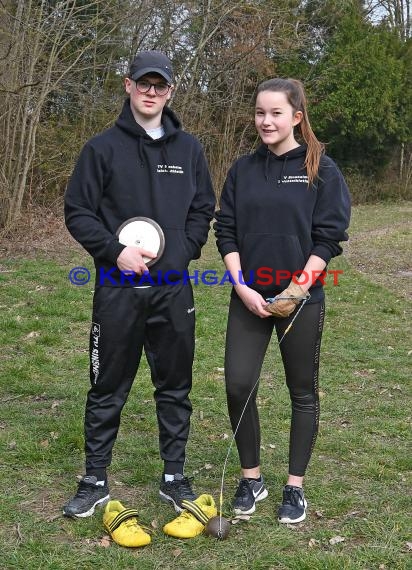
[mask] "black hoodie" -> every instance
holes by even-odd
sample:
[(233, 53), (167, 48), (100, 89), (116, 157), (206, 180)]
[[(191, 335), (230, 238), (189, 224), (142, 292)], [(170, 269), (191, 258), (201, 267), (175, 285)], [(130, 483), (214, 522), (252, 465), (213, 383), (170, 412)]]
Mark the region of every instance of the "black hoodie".
[[(265, 145), (261, 145), (255, 153), (241, 157), (232, 166), (228, 174), (221, 197), (220, 209), (217, 213), (215, 226), (218, 249), (223, 258), (230, 252), (239, 252), (245, 283), (265, 296), (272, 296), (281, 292), (289, 283), (293, 274), (302, 270), (311, 254), (321, 257), (327, 263), (342, 252), (339, 242), (349, 239), (346, 232), (350, 217), (350, 196), (341, 172), (333, 161), (327, 156), (322, 156), (317, 181), (309, 187), (305, 166), (306, 146), (300, 146), (280, 156), (275, 155)], [(324, 297), (321, 280), (310, 289), (312, 303)]]
[(170, 271), (174, 274), (165, 281), (173, 280), (186, 270), (190, 260), (199, 258), (201, 248), (207, 240), (210, 222), (213, 216), (215, 199), (207, 163), (200, 143), (195, 137), (183, 131), (176, 115), (166, 106), (163, 111), (162, 122), (165, 133), (160, 139), (153, 140), (135, 120), (127, 98), (120, 115), (113, 127), (94, 137), (86, 143), (82, 150), (68, 185), (65, 197), (65, 214), (66, 224), (71, 234), (94, 258), (96, 269), (96, 286), (133, 286), (138, 278), (132, 280), (122, 279), (116, 265), (116, 260), (125, 246), (119, 243), (116, 232), (120, 225), (128, 219), (139, 216), (148, 217), (156, 221), (161, 227), (165, 236), (165, 249), (161, 258), (150, 270), (154, 284), (161, 284), (158, 277)]

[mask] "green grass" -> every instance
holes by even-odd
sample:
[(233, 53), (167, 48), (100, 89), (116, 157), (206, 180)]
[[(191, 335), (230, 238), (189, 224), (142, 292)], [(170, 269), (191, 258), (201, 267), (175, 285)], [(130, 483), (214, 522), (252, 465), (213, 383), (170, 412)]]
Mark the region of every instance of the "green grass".
[(412, 202), (400, 202), (400, 203), (383, 206), (378, 204), (369, 206), (359, 206), (354, 209), (351, 224), (351, 238), (348, 244), (345, 244), (345, 253), (352, 266), (368, 276), (375, 283), (383, 285), (396, 295), (412, 300), (412, 261), (411, 257), (412, 237)]
[[(61, 506), (75, 490), (77, 476), (83, 472), (83, 413), (88, 384), (88, 362), (87, 347), (93, 285), (74, 287), (66, 276), (73, 265), (93, 266), (87, 255), (75, 251), (70, 262), (43, 256), (36, 259), (3, 261), (0, 273), (1, 342), (0, 449), (0, 569), (158, 569), (239, 570), (396, 569), (411, 568), (410, 490), (411, 484), (410, 424), (411, 416), (411, 303), (406, 294), (375, 280), (377, 257), (365, 254), (364, 244), (370, 249), (376, 229), (391, 233), (391, 247), (410, 252), (410, 243), (393, 237), (393, 228), (402, 233), (410, 219), (404, 212), (408, 204), (355, 207), (351, 255), (334, 260), (330, 268), (343, 270), (338, 286), (327, 287), (327, 311), (321, 363), (321, 420), (319, 436), (304, 486), (310, 504), (308, 519), (294, 529), (278, 525), (275, 516), (286, 474), (289, 421), (289, 403), (276, 343), (271, 344), (262, 374), (259, 398), (262, 429), (262, 465), (270, 494), (249, 521), (232, 526), (229, 540), (221, 542), (201, 536), (184, 542), (163, 535), (161, 527), (175, 516), (171, 508), (158, 500), (158, 482), (162, 464), (158, 454), (157, 429), (148, 364), (143, 361), (124, 412), (110, 473), (112, 497), (138, 509), (143, 523), (153, 526), (153, 544), (140, 550), (123, 549), (114, 543), (104, 548), (101, 512), (89, 519), (74, 521), (61, 517)], [(218, 497), (223, 464), (228, 449), (230, 429), (225, 404), (223, 373), (224, 342), (229, 286), (195, 286), (197, 318), (196, 353), (192, 399), (194, 409), (186, 472), (195, 475), (195, 489)], [(224, 488), (224, 513), (230, 515), (230, 504), (239, 473), (237, 454), (233, 447), (228, 462)], [(216, 269), (222, 276), (224, 271), (212, 235), (201, 259), (191, 269)], [(400, 257), (387, 255), (390, 270), (397, 272)], [(353, 259), (366, 259), (361, 273)], [(334, 545), (329, 541), (338, 535), (345, 540)], [(389, 271), (388, 261), (382, 271)]]

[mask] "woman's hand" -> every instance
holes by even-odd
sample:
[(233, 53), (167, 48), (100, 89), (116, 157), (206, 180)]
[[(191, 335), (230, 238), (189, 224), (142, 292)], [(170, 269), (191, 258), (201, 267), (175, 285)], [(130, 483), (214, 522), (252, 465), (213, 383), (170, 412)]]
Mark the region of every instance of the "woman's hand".
[(304, 291), (300, 285), (291, 281), (288, 287), (278, 295), (276, 296), (274, 301), (267, 305), (266, 310), (270, 312), (274, 316), (283, 318), (287, 317), (295, 310), (297, 305), (302, 301), (310, 297), (308, 293)]
[(272, 315), (263, 309), (268, 305), (267, 301), (257, 292), (247, 286), (243, 284), (239, 284), (235, 286), (235, 288), (237, 294), (249, 311), (250, 311), (261, 318), (266, 318)]

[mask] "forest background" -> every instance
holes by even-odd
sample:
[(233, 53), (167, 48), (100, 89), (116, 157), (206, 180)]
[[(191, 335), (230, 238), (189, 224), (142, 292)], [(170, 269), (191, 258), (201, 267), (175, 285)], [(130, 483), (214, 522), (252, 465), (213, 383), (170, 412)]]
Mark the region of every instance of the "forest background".
[(410, 199), (412, 179), (412, 55), (410, 4), (408, 0), (261, 0), (257, 1), (209, 0), (182, 2), (167, 0), (0, 0), (0, 227), (5, 231), (17, 223), (27, 208), (48, 207), (60, 213), (65, 186), (81, 147), (87, 139), (111, 125), (119, 112), (124, 98), (123, 78), (136, 52), (142, 49), (164, 50), (173, 61), (176, 75), (176, 89), (171, 105), (182, 121), (184, 128), (198, 136), (205, 147), (218, 196), (230, 164), (237, 157), (252, 150), (257, 142), (253, 121), (253, 99), (257, 83), (273, 76), (288, 76), (302, 79), (307, 89), (311, 121), (318, 138), (327, 144), (327, 151), (337, 162), (348, 180), (355, 203)]

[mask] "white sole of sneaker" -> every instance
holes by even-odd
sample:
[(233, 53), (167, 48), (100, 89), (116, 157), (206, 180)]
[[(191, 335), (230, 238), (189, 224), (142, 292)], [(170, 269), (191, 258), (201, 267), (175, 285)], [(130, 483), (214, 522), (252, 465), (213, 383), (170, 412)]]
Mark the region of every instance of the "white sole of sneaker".
[(253, 514), (255, 512), (256, 508), (255, 504), (260, 501), (264, 499), (268, 496), (268, 492), (266, 488), (265, 488), (263, 492), (261, 493), (256, 497), (255, 498), (255, 502), (251, 508), (251, 509), (247, 510), (247, 511), (239, 509), (234, 508), (234, 513), (238, 515), (244, 514), (245, 515)]
[(306, 515), (307, 503), (305, 499), (304, 508), (304, 513), (299, 518), (295, 519), (291, 519), (287, 517), (278, 518), (278, 522), (282, 523), (283, 524), (293, 524), (301, 522), (306, 519)]
[(183, 509), (175, 502), (171, 496), (167, 495), (161, 491), (159, 489), (159, 495), (162, 501), (171, 503), (173, 505), (174, 509), (177, 513), (182, 513), (183, 511)]
[(107, 495), (107, 496), (100, 499), (87, 511), (83, 513), (74, 514), (68, 513), (63, 510), (63, 514), (68, 517), (75, 518), (85, 518), (93, 515), (96, 507), (101, 507), (105, 505), (110, 499), (110, 495)]
[(283, 518), (279, 518), (278, 521), (283, 524), (293, 524), (301, 522), (306, 519), (306, 514), (305, 512), (302, 516), (297, 519)]

